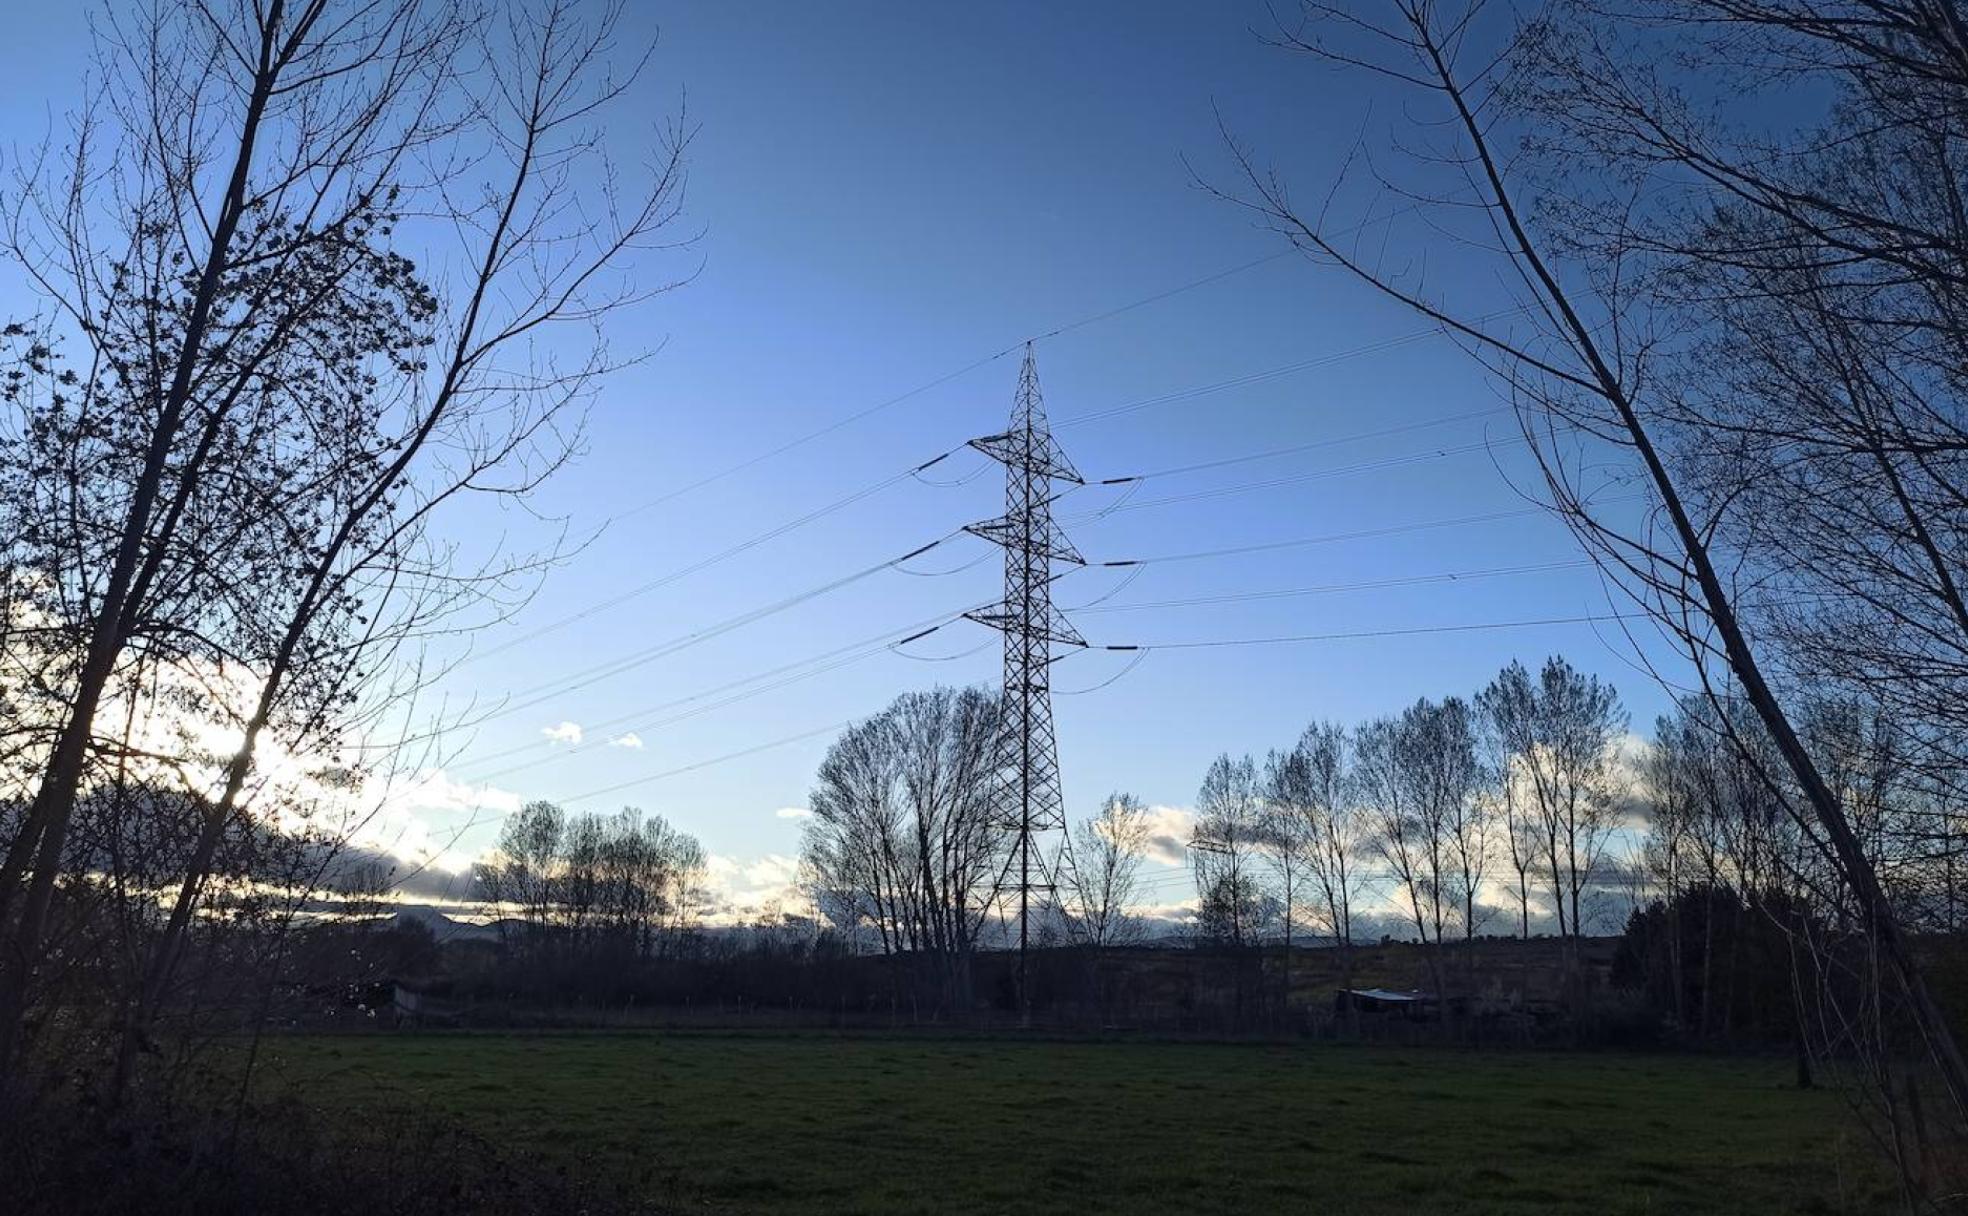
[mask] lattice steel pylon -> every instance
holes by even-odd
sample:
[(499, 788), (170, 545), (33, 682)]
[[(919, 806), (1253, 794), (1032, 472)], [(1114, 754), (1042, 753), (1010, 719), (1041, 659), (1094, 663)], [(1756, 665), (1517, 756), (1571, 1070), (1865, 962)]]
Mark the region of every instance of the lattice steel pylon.
[[(1078, 486), (1085, 482), (1049, 432), (1031, 344), (1027, 343), (1008, 431), (970, 441), (970, 446), (1004, 464), (1006, 471), (1005, 511), (1002, 517), (968, 526), (965, 530), (1003, 547), (1005, 592), (1001, 602), (965, 615), (1003, 633), (1003, 718), (1000, 735), (1001, 809), (1015, 842), (999, 881), (999, 893), (1015, 893), (1019, 927), (1017, 981), (1021, 1020), (1030, 1023), (1031, 994), (1027, 968), (1034, 894), (1056, 890), (1071, 859), (1066, 846), (1066, 818), (1051, 705), (1049, 674), (1058, 647), (1084, 649), (1086, 641), (1051, 601), (1056, 565), (1071, 569), (1085, 561), (1053, 520), (1051, 509), (1060, 482)], [(1048, 858), (1046, 843), (1058, 841)]]

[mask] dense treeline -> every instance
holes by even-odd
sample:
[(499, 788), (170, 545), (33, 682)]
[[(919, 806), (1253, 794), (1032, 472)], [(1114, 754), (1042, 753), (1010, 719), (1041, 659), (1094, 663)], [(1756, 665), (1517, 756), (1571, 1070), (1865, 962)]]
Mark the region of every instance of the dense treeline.
[(1219, 757), (1201, 783), (1192, 851), (1203, 937), (1239, 946), (1275, 929), (1288, 939), (1303, 924), (1344, 948), (1363, 901), (1372, 896), (1415, 940), (1438, 946), (1505, 925), (1528, 937), (1533, 913), (1560, 938), (1580, 936), (1611, 888), (1629, 886), (1631, 876), (1611, 847), (1622, 816), (1631, 817), (1642, 791), (1624, 756), (1625, 717), (1612, 688), (1554, 656), (1535, 677), (1514, 662), (1473, 699), (1420, 700), (1400, 713), (1359, 724), (1314, 723), (1288, 752), (1272, 752), (1261, 765), (1252, 757)]
[(599, 958), (633, 958), (674, 952), (676, 941), (690, 929), (701, 899), (704, 853), (695, 838), (675, 830), (660, 816), (645, 816), (633, 807), (611, 816), (588, 814), (571, 817), (551, 802), (535, 801), (508, 817), (502, 829), (497, 862), (478, 870), (479, 893), (491, 904), (513, 914), (500, 922), (510, 945), (535, 955), (566, 951)]
[(1797, 1043), (1799, 992), (1815, 992), (1821, 980), (1810, 952), (1796, 936), (1809, 926), (1809, 912), (1781, 895), (1767, 894), (1747, 902), (1737, 890), (1701, 885), (1679, 891), (1631, 912), (1613, 962), (1612, 982), (1623, 990), (1642, 993), (1651, 1009), (1665, 1016), (1689, 1042)]
[[(1689, 696), (1638, 738), (1612, 686), (1554, 656), (1534, 670), (1513, 662), (1472, 697), (1428, 700), (1353, 727), (1317, 721), (1286, 751), (1216, 758), (1201, 780), (1186, 852), (1194, 899), (1142, 899), (1148, 811), (1135, 797), (1114, 794), (1047, 863), (1061, 887), (1041, 912), (1040, 940), (1055, 947), (1185, 943), (1258, 962), (1221, 971), (1233, 1009), (1225, 1023), (1301, 1029), (1328, 1016), (1334, 987), (1353, 985), (1355, 952), (1392, 936), (1418, 946), (1404, 981), (1439, 998), (1433, 1009), (1496, 1014), (1541, 1005), (1585, 1035), (1608, 1016), (1651, 1023), (1622, 1033), (1687, 1042), (1800, 1042), (1827, 1029), (1815, 1020), (1857, 996), (1862, 920), (1808, 832), (1801, 831), (1756, 722), (1737, 701)], [(981, 945), (1002, 948), (1016, 937), (997, 885), (1015, 835), (994, 801), (1002, 775), (992, 762), (988, 695), (944, 689), (909, 696), (843, 735), (824, 760), (807, 833), (805, 882), (816, 912), (844, 946), (913, 963), (883, 972), (883, 984), (909, 986), (911, 1003), (954, 1017), (990, 1007), (966, 961)], [(1948, 791), (1908, 764), (1887, 719), (1850, 701), (1812, 703), (1808, 731), (1862, 827), (1868, 850), (1904, 923), (1942, 934), (1959, 928), (1963, 839)], [(1557, 981), (1505, 989), (1474, 960), (1473, 942), (1502, 935), (1555, 939)], [(1618, 965), (1609, 972), (1583, 961), (1581, 940), (1625, 933)], [(1332, 947), (1322, 989), (1304, 987), (1304, 946)], [(1078, 1002), (1084, 976), (1056, 978)]]

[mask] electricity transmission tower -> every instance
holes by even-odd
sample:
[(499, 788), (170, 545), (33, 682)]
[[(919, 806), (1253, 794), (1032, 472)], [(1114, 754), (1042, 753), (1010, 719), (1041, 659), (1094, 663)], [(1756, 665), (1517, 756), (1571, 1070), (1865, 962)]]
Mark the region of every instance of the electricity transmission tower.
[[(1022, 1021), (1030, 1023), (1031, 995), (1027, 968), (1033, 895), (1056, 890), (1071, 859), (1066, 849), (1066, 818), (1052, 714), (1049, 674), (1056, 647), (1084, 648), (1087, 642), (1051, 602), (1056, 565), (1072, 568), (1085, 561), (1053, 520), (1051, 510), (1059, 484), (1082, 485), (1084, 481), (1049, 432), (1031, 344), (1027, 343), (1008, 431), (970, 441), (970, 446), (1005, 465), (1006, 472), (1005, 513), (998, 518), (968, 526), (965, 530), (1004, 548), (1004, 591), (1001, 602), (965, 615), (1003, 633), (1003, 719), (1000, 735), (1001, 813), (1016, 842), (998, 882), (999, 894), (1015, 893), (1018, 921), (1017, 989)], [(1058, 840), (1048, 858), (1046, 844)]]

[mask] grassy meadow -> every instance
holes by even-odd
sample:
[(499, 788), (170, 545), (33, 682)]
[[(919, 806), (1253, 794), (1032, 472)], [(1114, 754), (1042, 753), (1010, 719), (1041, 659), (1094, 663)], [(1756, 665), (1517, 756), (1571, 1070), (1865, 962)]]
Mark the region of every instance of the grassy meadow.
[(1791, 1087), (1787, 1063), (1664, 1056), (1504, 1054), (1318, 1046), (650, 1033), (518, 1035), (463, 1034), (281, 1038), (268, 1043), (272, 1082), (299, 1081), (324, 1109), (357, 1118), (410, 1109), (459, 1120), (496, 1143), (543, 1155), (577, 1171), (610, 1171), (689, 1211), (780, 1214), (1025, 1213), (1689, 1213), (1874, 1212), (1892, 1206), (1871, 1150), (1835, 1094)]

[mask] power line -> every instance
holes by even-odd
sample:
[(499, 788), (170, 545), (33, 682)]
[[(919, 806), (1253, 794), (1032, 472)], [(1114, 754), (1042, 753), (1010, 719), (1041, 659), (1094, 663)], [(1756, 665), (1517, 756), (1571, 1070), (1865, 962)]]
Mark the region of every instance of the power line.
[[(1138, 309), (1200, 287), (1208, 285), (1264, 265), (1297, 255), (1299, 251), (1295, 248), (1287, 248), (1184, 284), (1034, 336), (1030, 341), (1043, 341)], [(1360, 228), (1380, 221), (1369, 221)]]
[(1644, 610), (1563, 617), (1550, 617), (1494, 622), (1470, 623), (1234, 639), (1218, 639), (1163, 642), (1092, 648), (1112, 650), (1159, 650), (1209, 648), (1336, 641), (1470, 632), (1607, 622), (1651, 617)]
[[(646, 723), (639, 723), (632, 729), (632, 733), (657, 730), (714, 710), (838, 668), (881, 651), (884, 647), (877, 647), (872, 650), (822, 663), (808, 671), (792, 674), (664, 718)], [(589, 743), (477, 775), (473, 780), (487, 782), (570, 758), (594, 749)]]
[[(1296, 254), (1296, 249), (1287, 249), (1210, 274), (1067, 323), (1009, 345), (901, 393), (844, 416), (761, 453), (611, 516), (611, 521), (624, 519), (705, 487), (882, 412), (982, 368), (1023, 348), (1028, 342), (1056, 337), (1215, 283)], [(1371, 220), (1356, 226), (1355, 231), (1386, 220)]]
[[(1264, 382), (1322, 368), (1357, 357), (1386, 351), (1446, 333), (1444, 328), (1438, 325), (1349, 348), (1206, 384), (1169, 392), (1067, 417), (1055, 425), (1063, 427), (1103, 420), (1150, 408)], [(1524, 307), (1514, 307), (1475, 318), (1477, 324), (1525, 312)]]
[(478, 719), (479, 723), (505, 717), (651, 662), (860, 581), (898, 565), (963, 534), (961, 528), (896, 558), (869, 566), (769, 604), (727, 618), (697, 630), (514, 694), (520, 701)]
[[(969, 445), (959, 445), (898, 473), (893, 474), (795, 518), (754, 535), (727, 548), (500, 643), (463, 660), (458, 666), (464, 667), (505, 652), (540, 637), (585, 620), (740, 555), (799, 528), (840, 511), (911, 477), (932, 486), (951, 487), (969, 483), (988, 469), (988, 465), (953, 481), (937, 482), (924, 480), (919, 475)], [(1233, 465), (1417, 431), (1508, 412), (1509, 407), (1495, 407), (1450, 416), (1260, 451), (1252, 453), (1158, 470), (1129, 477), (1108, 478), (1096, 484), (1115, 485)], [(1153, 403), (1183, 399), (1235, 386), (1253, 379), (1267, 379), (1285, 373), (1279, 368), (1267, 372), (1181, 391), (1153, 399)], [(1384, 342), (1330, 354), (1308, 362), (1308, 366), (1349, 358), (1384, 348)], [(1125, 507), (1117, 504), (1100, 510), (1093, 518), (1140, 506), (1155, 505), (1163, 500)], [(700, 482), (653, 501), (645, 507), (688, 492), (708, 482)], [(1251, 263), (1191, 285), (1199, 285), (1262, 263)], [(1356, 470), (1344, 469), (1305, 475), (1302, 481)], [(1199, 493), (1204, 497), (1237, 492), (1229, 488)], [(1408, 341), (1436, 331), (1419, 331), (1400, 340)], [(644, 508), (638, 508), (612, 518), (619, 519)], [(1141, 403), (1116, 409), (1142, 408)], [(914, 391), (924, 391), (938, 381)]]
[[(1123, 511), (1219, 497), (1359, 473), (1406, 466), (1494, 448), (1488, 438), (1461, 444), (1396, 454), (1348, 465), (1219, 486), (1130, 504), (1124, 499), (1076, 518), (1081, 521), (1097, 519)], [(1274, 458), (1306, 451), (1360, 442), (1507, 412), (1510, 407), (1498, 407), (1434, 419), (1157, 470), (1143, 474), (1107, 478), (1087, 484), (1101, 486), (1128, 485), (1128, 496), (1147, 480)], [(1565, 426), (1559, 432), (1577, 431), (1576, 427)]]
[(1112, 587), (1080, 605), (1069, 607), (1065, 610), (1069, 615), (1093, 609), (1120, 594), (1135, 582), (1145, 572), (1145, 567), (1137, 566), (1132, 568)]
[(841, 510), (933, 466), (963, 448), (957, 447), (881, 480), (787, 522), (776, 526), (711, 555), (497, 645), (473, 656), (458, 666), (469, 665), (593, 616), (729, 559), (814, 521)]
[(1150, 651), (1140, 648), (1118, 672), (1104, 680), (1085, 688), (1066, 690), (1058, 690), (1055, 695), (1064, 696), (1087, 695), (1101, 691), (1129, 675), (1145, 660)]
[(695, 771), (824, 734), (840, 730), (850, 725), (852, 721), (842, 721), (780, 738), (704, 760), (592, 790), (559, 800), (564, 804), (572, 804)]
[(1124, 480), (1144, 480), (1212, 469), (1398, 435), (1511, 412), (1510, 406), (1488, 408), (1426, 420), (1297, 444), (1246, 454), (1160, 469), (1126, 478), (1106, 479), (1099, 484), (1111, 484)]
[(1160, 650), (1194, 649), (1346, 641), (1475, 632), (1607, 622), (1650, 617), (1650, 613), (1642, 611), (1565, 616), (1506, 621), (1452, 624), (1231, 639), (1211, 639), (1131, 644), (1090, 645), (1087, 649), (1114, 652), (1132, 652), (1134, 657), (1122, 670), (1106, 680), (1087, 689), (1074, 690), (1074, 695), (1100, 691), (1130, 674), (1149, 653)]
[(982, 564), (993, 555), (986, 551), (971, 559), (943, 569), (935, 570), (910, 570), (902, 566), (896, 566), (897, 573), (919, 578), (941, 578), (963, 572)]
[[(692, 718), (833, 670), (882, 652), (887, 647), (879, 646), (871, 650), (822, 663), (810, 670), (789, 675), (664, 718), (636, 726), (635, 732), (658, 730)], [(554, 753), (479, 775), (474, 780), (488, 782), (516, 773), (571, 758), (583, 751), (592, 750), (591, 746), (584, 744), (566, 751)]]
[(1299, 597), (1367, 590), (1465, 581), (1583, 567), (1595, 564), (1589, 558), (1544, 563), (1405, 576), (1382, 579), (1271, 590), (1086, 607), (1073, 610), (1075, 614), (1120, 612)]
[[(898, 558), (866, 567), (843, 577), (658, 644), (515, 694), (521, 700), (482, 718), (481, 722), (504, 718), (724, 634), (900, 564), (961, 534), (956, 531)], [(1543, 507), (1513, 510), (1284, 541), (1094, 563), (1107, 568), (1134, 567), (1363, 539), (1545, 514)], [(939, 622), (895, 644), (905, 644), (954, 622), (956, 617), (930, 618)], [(873, 642), (867, 641), (767, 672), (766, 676)], [(1098, 599), (1074, 612), (1114, 611), (1126, 606), (1100, 608)], [(740, 686), (749, 680), (711, 690), (710, 695), (727, 687)], [(619, 717), (599, 724), (605, 726), (620, 723)]]
[[(631, 722), (634, 732), (654, 730), (874, 657), (887, 650), (900, 654), (899, 645), (919, 639), (963, 618), (968, 609), (943, 613), (781, 666), (589, 725), (589, 731), (608, 730)], [(1587, 559), (1436, 573), (1378, 580), (1106, 606), (1091, 605), (1070, 610), (1074, 614), (1159, 609), (1463, 581), (1572, 568), (1591, 564)], [(473, 765), (463, 769), (471, 781), (484, 782), (607, 747), (612, 742), (600, 739), (492, 771), (472, 773)], [(1088, 688), (1058, 691), (1056, 695), (1088, 695), (1102, 690), (1133, 672), (1153, 647), (1144, 647), (1115, 675)], [(922, 661), (955, 661), (979, 653), (981, 646), (952, 655), (928, 657), (902, 655)], [(691, 710), (652, 721), (650, 714), (695, 705)], [(528, 750), (555, 745), (543, 739), (512, 750)], [(733, 691), (737, 694), (699, 705), (704, 699)]]
[(699, 490), (911, 399), (987, 365), (1018, 349), (1015, 345), (979, 359), (897, 395), (843, 417), (773, 448), (611, 516), (608, 522), (616, 522)]
[(1110, 506), (1082, 517), (1076, 517), (1076, 523), (1117, 513), (1222, 497), (1366, 472), (1383, 470), (1417, 464), (1488, 449), (1492, 445), (1486, 440), (1361, 462), (1350, 465), (1227, 485)]
[[(637, 709), (587, 726), (588, 731), (609, 731), (632, 722), (634, 731), (652, 730), (781, 687), (896, 648), (900, 644), (962, 618), (965, 608), (901, 626), (833, 649), (687, 695)], [(590, 752), (603, 745), (599, 740), (564, 749), (545, 757), (474, 776), (471, 780), (486, 781), (541, 764)], [(681, 707), (755, 684), (761, 685), (742, 694), (663, 719), (651, 720), (650, 715)], [(543, 739), (508, 749), (508, 753), (555, 746), (552, 741)], [(480, 765), (465, 765), (468, 773)]]
[[(1438, 634), (1590, 623), (1649, 617), (1645, 611), (1635, 611), (1507, 621), (1235, 639), (1194, 640), (1130, 646), (1094, 647), (1100, 649), (1146, 652), (1156, 650), (1301, 643)], [(790, 735), (700, 761), (578, 794), (561, 800), (570, 804), (680, 775), (844, 728), (850, 722), (841, 722)], [(1081, 692), (1094, 691), (1118, 680), (1140, 662), (1139, 655), (1133, 663), (1103, 684)]]
[[(1143, 558), (1110, 560), (1092, 564), (1103, 567), (1119, 567), (1196, 560), (1397, 535), (1518, 518), (1549, 515), (1552, 509), (1542, 506), (1516, 509), (1319, 536), (1154, 556)], [(1647, 494), (1636, 492), (1600, 498), (1595, 507), (1646, 499)]]
[[(905, 562), (961, 534), (960, 529), (902, 555), (691, 632), (515, 694), (520, 700), (481, 718), (480, 722), (494, 721), (533, 708), (553, 698), (566, 695), (791, 608)], [(1094, 563), (1107, 568), (1132, 567), (1348, 541), (1544, 514), (1544, 509), (1535, 507), (1284, 541)], [(902, 640), (902, 645), (952, 622), (953, 618)], [(1103, 611), (1094, 603), (1077, 611)]]
[(1179, 562), (1344, 542), (1484, 523), (1549, 514), (1543, 506), (1502, 511), (1285, 540), (1137, 558), (1104, 561), (1094, 564), (1103, 567), (1118, 567)]
[(942, 663), (959, 661), (981, 653), (993, 644), (989, 639), (977, 645), (952, 654), (931, 656), (925, 655), (910, 655), (893, 645), (888, 648), (900, 657), (923, 663)]

